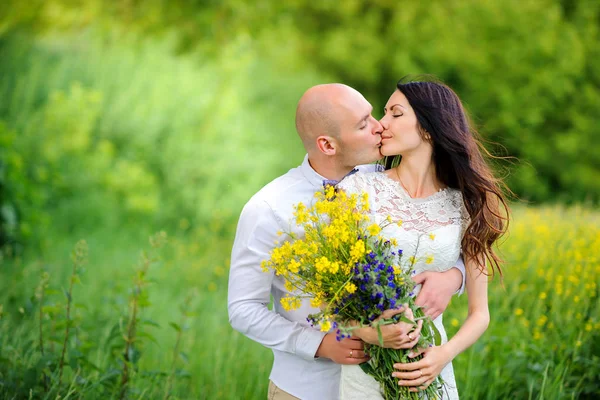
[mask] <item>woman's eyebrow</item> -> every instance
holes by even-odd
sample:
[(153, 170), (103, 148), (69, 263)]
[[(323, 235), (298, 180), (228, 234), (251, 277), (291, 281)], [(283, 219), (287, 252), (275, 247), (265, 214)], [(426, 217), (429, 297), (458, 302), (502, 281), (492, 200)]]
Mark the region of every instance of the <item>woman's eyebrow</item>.
[[(407, 108), (400, 104), (395, 104), (391, 106), (390, 105), (390, 110), (394, 109), (393, 108), (398, 106), (404, 109), (405, 109)], [(386, 106), (385, 108), (384, 106), (384, 112), (388, 111), (387, 110)]]

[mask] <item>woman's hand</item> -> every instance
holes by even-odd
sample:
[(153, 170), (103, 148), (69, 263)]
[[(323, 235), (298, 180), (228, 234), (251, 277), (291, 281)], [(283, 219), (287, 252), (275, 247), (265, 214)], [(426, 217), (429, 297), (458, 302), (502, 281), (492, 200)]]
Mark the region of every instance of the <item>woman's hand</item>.
[(441, 372), (444, 367), (453, 359), (447, 350), (443, 345), (428, 348), (418, 351), (413, 351), (407, 355), (412, 358), (417, 356), (423, 353), (423, 358), (417, 362), (405, 363), (398, 363), (394, 364), (394, 368), (398, 370), (391, 375), (399, 380), (398, 384), (402, 386), (410, 386), (410, 391), (415, 392), (426, 389), (435, 379)]
[[(374, 345), (381, 346), (385, 348), (402, 349), (407, 349), (412, 348), (417, 344), (419, 339), (423, 321), (419, 320), (416, 326), (413, 324), (402, 321), (394, 324), (380, 325), (383, 342), (383, 346), (379, 341), (377, 329), (372, 327), (366, 327), (355, 329), (353, 332), (354, 335), (360, 338), (365, 342)], [(397, 309), (392, 309), (384, 311), (381, 316), (374, 321), (375, 324), (384, 319), (389, 319), (398, 314), (403, 313), (407, 319), (414, 321), (414, 316), (412, 310), (406, 305)]]

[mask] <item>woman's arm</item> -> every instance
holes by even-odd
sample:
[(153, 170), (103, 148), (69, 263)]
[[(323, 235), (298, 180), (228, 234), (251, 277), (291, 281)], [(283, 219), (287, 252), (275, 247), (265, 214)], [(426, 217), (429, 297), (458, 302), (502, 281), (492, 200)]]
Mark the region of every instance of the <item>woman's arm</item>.
[(399, 384), (404, 386), (421, 387), (426, 387), (434, 381), (445, 365), (452, 361), (456, 356), (465, 350), (478, 340), (488, 327), (490, 319), (487, 294), (488, 276), (480, 272), (476, 260), (468, 260), (466, 267), (466, 288), (468, 296), (468, 317), (454, 337), (446, 343), (440, 346), (436, 346), (414, 353), (413, 357), (419, 354), (425, 355), (422, 360), (412, 363), (401, 363), (393, 365), (398, 371), (393, 373), (393, 376), (399, 378)]

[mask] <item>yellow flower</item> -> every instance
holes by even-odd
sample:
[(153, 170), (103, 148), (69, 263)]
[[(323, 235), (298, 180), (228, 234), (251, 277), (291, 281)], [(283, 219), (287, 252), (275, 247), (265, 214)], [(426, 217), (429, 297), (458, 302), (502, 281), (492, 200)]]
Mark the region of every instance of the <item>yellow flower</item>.
[(394, 238), (393, 237), (390, 241), (393, 246), (398, 246), (398, 243), (396, 239)]
[(430, 239), (433, 240), (435, 239), (436, 235), (432, 233), (430, 233), (429, 236)]
[(332, 200), (335, 195), (335, 189), (333, 185), (329, 185), (325, 191), (325, 198), (328, 200)]
[(371, 224), (367, 229), (370, 235), (373, 236), (377, 235), (381, 231), (381, 227), (377, 224)]
[(285, 282), (285, 289), (290, 292), (291, 292), (295, 289), (294, 288), (291, 282), (287, 280)]
[(518, 316), (524, 315), (522, 314), (524, 313), (523, 309), (519, 308), (518, 307), (515, 311), (515, 315)]
[(340, 265), (337, 261), (335, 262), (331, 262), (329, 266), (329, 270), (332, 274), (336, 274), (339, 271)]
[(288, 270), (292, 273), (297, 274), (299, 271), (300, 263), (299, 263), (294, 259), (292, 259), (289, 264), (288, 266)]
[(360, 199), (361, 205), (361, 211), (369, 211), (370, 206), (369, 205), (369, 199), (368, 192), (367, 194), (366, 192), (361, 195), (361, 201)]
[(454, 318), (453, 320), (452, 318), (451, 324), (453, 327), (457, 327), (459, 326), (459, 322), (458, 320)]
[(585, 326), (585, 330), (588, 332), (592, 331), (592, 325), (591, 323), (587, 323)]
[(400, 275), (402, 273), (402, 269), (398, 265), (394, 265), (393, 267), (394, 273), (394, 275)]
[(400, 227), (402, 226), (403, 222), (404, 221), (400, 220), (397, 222), (397, 226)]
[(548, 319), (547, 316), (543, 315), (542, 316), (541, 315), (537, 321), (537, 325), (540, 326), (544, 326)]
[(330, 263), (330, 262), (327, 258), (323, 256), (316, 260), (315, 267), (318, 273), (326, 272), (329, 267)]
[(527, 288), (527, 284), (523, 283), (519, 285), (519, 289), (521, 292), (526, 290)]
[(430, 264), (434, 261), (434, 257), (432, 255), (428, 255), (426, 258), (425, 262), (426, 264)]
[(319, 297), (313, 297), (315, 298), (311, 298), (310, 303), (312, 307), (316, 308), (320, 307), (322, 303), (322, 299)]
[(331, 328), (331, 322), (328, 320), (324, 321), (321, 324), (320, 330), (323, 332), (328, 332)]
[(350, 251), (350, 254), (352, 261), (356, 262), (360, 260), (364, 255), (366, 253), (366, 249), (365, 244), (363, 240), (357, 240), (352, 247)]
[(306, 207), (303, 203), (299, 203), (296, 207), (296, 212), (295, 210), (294, 215), (296, 219), (296, 224), (300, 225), (307, 222), (308, 220), (308, 213)]
[(346, 291), (349, 293), (355, 293), (356, 289), (357, 289), (356, 285), (352, 283), (348, 283), (346, 286)]
[(269, 262), (267, 260), (263, 260), (261, 263), (261, 270), (264, 272), (268, 272), (269, 270)]
[(547, 298), (547, 294), (545, 292), (541, 292), (539, 296), (540, 299), (543, 300)]
[(277, 236), (280, 236), (284, 233), (280, 230), (278, 231), (277, 232)]
[(287, 296), (280, 299), (280, 303), (286, 312), (287, 311), (298, 309), (301, 305), (301, 301), (299, 298), (288, 296)]

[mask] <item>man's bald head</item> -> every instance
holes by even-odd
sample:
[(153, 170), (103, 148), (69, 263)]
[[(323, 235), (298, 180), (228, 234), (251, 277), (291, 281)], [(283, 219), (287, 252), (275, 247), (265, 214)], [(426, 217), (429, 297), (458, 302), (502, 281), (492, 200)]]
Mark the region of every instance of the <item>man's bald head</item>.
[(343, 107), (344, 101), (349, 97), (358, 95), (362, 97), (356, 90), (346, 85), (334, 83), (335, 84), (325, 84), (314, 86), (307, 90), (301, 98), (298, 104), (296, 114), (296, 129), (307, 151), (310, 152), (315, 148), (317, 138), (323, 135), (327, 136), (338, 137), (340, 132), (340, 117), (339, 113), (340, 107)]

